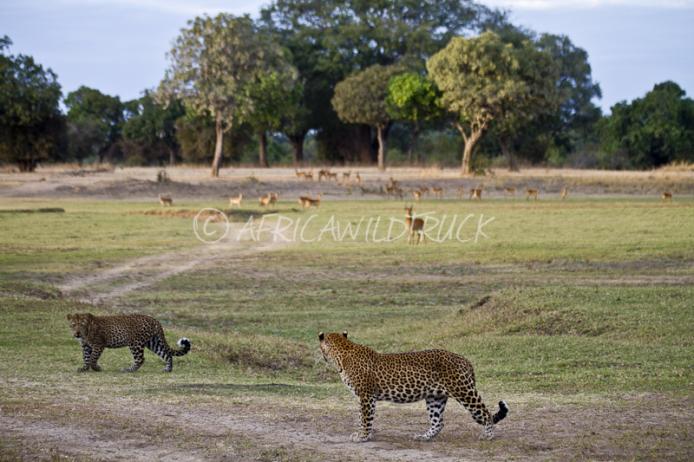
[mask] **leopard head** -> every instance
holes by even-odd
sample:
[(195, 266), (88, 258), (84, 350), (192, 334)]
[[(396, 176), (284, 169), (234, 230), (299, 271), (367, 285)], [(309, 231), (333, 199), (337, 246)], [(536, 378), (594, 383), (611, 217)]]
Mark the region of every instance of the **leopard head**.
[(94, 316), (89, 313), (79, 313), (75, 314), (68, 314), (67, 319), (69, 323), (74, 337), (80, 340), (87, 337), (91, 329), (91, 327), (94, 321)]
[(343, 369), (343, 364), (344, 355), (349, 348), (352, 342), (347, 339), (347, 332), (345, 331), (341, 333), (331, 333), (325, 334), (321, 331), (318, 336), (320, 343), (321, 352), (326, 362), (331, 363), (337, 368), (340, 373)]

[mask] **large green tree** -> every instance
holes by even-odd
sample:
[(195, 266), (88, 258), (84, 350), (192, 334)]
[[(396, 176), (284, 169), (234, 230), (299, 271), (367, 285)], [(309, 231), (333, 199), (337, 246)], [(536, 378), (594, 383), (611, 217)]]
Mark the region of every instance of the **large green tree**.
[(179, 149), (179, 145), (176, 138), (176, 120), (184, 115), (185, 111), (181, 102), (175, 100), (165, 104), (158, 103), (150, 91), (146, 91), (142, 98), (126, 103), (129, 107), (129, 115), (122, 129), (123, 141), (123, 151), (127, 162), (130, 158), (131, 162), (137, 159), (150, 164), (157, 164), (167, 161), (170, 165), (174, 165)]
[(335, 92), (332, 102), (334, 109), (342, 121), (349, 123), (357, 123), (372, 126), (376, 131), (378, 143), (378, 170), (385, 170), (386, 140), (386, 130), (391, 121), (386, 101), (388, 92), (390, 78), (400, 73), (402, 69), (396, 66), (388, 66), (374, 65), (345, 79), (335, 87)]
[(462, 161), (462, 173), (466, 175), (471, 172), (471, 161), (476, 145), (494, 121), (501, 123), (511, 118), (529, 116), (540, 104), (540, 100), (548, 96), (542, 93), (547, 91), (545, 71), (536, 67), (541, 63), (547, 63), (530, 46), (518, 48), (506, 42), (496, 33), (488, 31), (475, 38), (456, 37), (443, 49), (426, 61), (429, 75), (442, 92), (442, 103), (454, 118), (454, 125), (462, 135), (464, 142)]
[(559, 110), (543, 115), (538, 121), (541, 129), (549, 132), (555, 145), (565, 154), (574, 151), (594, 135), (595, 125), (601, 118), (601, 110), (593, 101), (601, 98), (602, 94), (599, 84), (592, 80), (592, 71), (587, 52), (583, 49), (574, 45), (566, 35), (542, 34), (536, 41), (538, 49), (550, 55), (558, 70), (557, 88), (559, 100)]
[(0, 161), (17, 164), (21, 171), (33, 171), (41, 160), (57, 159), (64, 131), (64, 120), (59, 109), (61, 90), (56, 74), (49, 69), (45, 69), (30, 56), (9, 54), (8, 49), (12, 43), (9, 37), (5, 36), (0, 39)]
[(502, 152), (509, 161), (509, 169), (518, 171), (513, 144), (517, 139), (522, 138), (522, 133), (530, 129), (533, 122), (556, 114), (562, 102), (560, 93), (558, 89), (559, 73), (559, 66), (550, 54), (539, 50), (533, 41), (529, 39), (513, 45), (519, 64), (515, 78), (519, 78), (524, 83), (527, 93), (519, 92), (502, 105), (493, 124)]
[(320, 150), (331, 160), (353, 160), (370, 161), (371, 142), (369, 127), (362, 124), (344, 125), (337, 117), (331, 104), (335, 85), (349, 75), (375, 64), (387, 65), (404, 61), (416, 68), (423, 69), (423, 60), (444, 46), (452, 37), (480, 29), (485, 19), (497, 13), (470, 0), (435, 0), (423, 2), (418, 0), (380, 0), (367, 2), (359, 0), (276, 0), (261, 11), (261, 19), (265, 27), (281, 38), (281, 43), (290, 49), (294, 65), (298, 68), (304, 90), (296, 111), (303, 117), (293, 119), (283, 129), (296, 146), (301, 143), (310, 129), (316, 130)]
[(80, 162), (88, 157), (96, 156), (101, 162), (113, 146), (119, 141), (124, 120), (124, 105), (117, 96), (105, 95), (98, 90), (83, 86), (68, 94), (63, 102), (68, 110), (67, 114), (68, 128), (68, 146), (71, 157), (75, 158)]
[(300, 97), (300, 88), (295, 90), (296, 82), (296, 70), (288, 66), (283, 69), (275, 70), (262, 75), (248, 85), (246, 89), (248, 97), (252, 104), (249, 113), (244, 117), (244, 121), (251, 125), (258, 137), (259, 153), (259, 163), (261, 167), (269, 167), (267, 155), (267, 131), (279, 129), (285, 117), (292, 114), (292, 106), (296, 106), (295, 102)]
[(214, 17), (202, 16), (188, 22), (188, 27), (181, 30), (168, 56), (170, 64), (158, 93), (167, 99), (173, 95), (180, 99), (191, 112), (211, 116), (215, 122), (215, 147), (211, 170), (212, 176), (218, 176), (221, 163), (224, 134), (233, 128), (236, 119), (242, 119), (253, 109), (246, 88), (261, 75), (271, 70), (285, 65), (285, 55), (281, 47), (266, 34), (261, 33), (248, 16), (237, 17), (222, 13)]
[(656, 85), (642, 98), (635, 99), (631, 103), (621, 102), (611, 107), (612, 113), (604, 122), (602, 145), (604, 150), (613, 155), (621, 151), (625, 154), (631, 167), (646, 168), (662, 165), (674, 161), (681, 160), (690, 162), (694, 161), (694, 100), (687, 97), (685, 91), (674, 82), (668, 81)]
[(442, 116), (442, 109), (440, 103), (440, 92), (433, 82), (420, 74), (415, 72), (406, 72), (390, 79), (386, 101), (389, 114), (393, 119), (408, 122), (412, 125), (412, 139), (408, 148), (408, 161), (412, 162), (413, 151), (417, 143), (423, 124), (437, 119)]

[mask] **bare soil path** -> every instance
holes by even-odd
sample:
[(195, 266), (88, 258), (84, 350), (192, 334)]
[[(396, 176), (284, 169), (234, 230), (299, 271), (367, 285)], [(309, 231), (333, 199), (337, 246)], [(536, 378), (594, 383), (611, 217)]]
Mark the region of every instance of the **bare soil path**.
[(220, 242), (207, 244), (203, 243), (194, 248), (133, 259), (96, 273), (79, 275), (70, 278), (57, 286), (63, 294), (74, 297), (83, 302), (95, 304), (115, 300), (131, 292), (144, 289), (170, 277), (199, 268), (213, 266), (218, 260), (251, 255), (276, 249), (286, 244), (278, 240), (257, 241), (239, 240), (237, 234), (240, 228), (239, 224), (230, 223), (228, 236)]
[(91, 460), (251, 460), (397, 461), (536, 460), (631, 460), (635, 459), (690, 460), (694, 452), (691, 416), (685, 411), (692, 403), (678, 403), (655, 395), (622, 396), (612, 402), (602, 399), (586, 404), (554, 403), (547, 398), (521, 397), (506, 421), (497, 426), (497, 437), (491, 441), (479, 441), (480, 429), (464, 410), (452, 409), (446, 413), (447, 427), (433, 442), (415, 442), (411, 435), (427, 427), (423, 404), (382, 406), (377, 415), (375, 439), (367, 443), (353, 443), (348, 440), (356, 419), (356, 408), (341, 410), (322, 409), (315, 403), (280, 404), (253, 400), (234, 404), (176, 404), (142, 400), (106, 399), (92, 404), (56, 403), (47, 407), (50, 411), (28, 417), (0, 411), (0, 424), (7, 436), (34, 441), (33, 453), (64, 455)]

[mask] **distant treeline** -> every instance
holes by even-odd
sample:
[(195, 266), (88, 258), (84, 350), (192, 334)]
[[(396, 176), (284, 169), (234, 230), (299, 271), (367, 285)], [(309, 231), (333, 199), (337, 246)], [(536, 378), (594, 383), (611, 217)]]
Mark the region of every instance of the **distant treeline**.
[(654, 167), (676, 161), (694, 162), (694, 103), (675, 82), (660, 82), (642, 98), (613, 105), (610, 116), (603, 116), (594, 101), (602, 96), (599, 85), (593, 81), (587, 53), (565, 36), (537, 33), (511, 24), (506, 12), (459, 0), (367, 2), (351, 1), (274, 0), (256, 20), (224, 14), (194, 18), (181, 32), (168, 55), (169, 66), (158, 88), (143, 91), (143, 97), (128, 102), (85, 86), (63, 96), (56, 74), (27, 56), (10, 54), (11, 38), (0, 38), (0, 161), (30, 171), (44, 162), (108, 162), (127, 165), (157, 165), (181, 163), (211, 163), (213, 176), (222, 164), (369, 164), (461, 165), (465, 174), (491, 166), (529, 164), (626, 169)]

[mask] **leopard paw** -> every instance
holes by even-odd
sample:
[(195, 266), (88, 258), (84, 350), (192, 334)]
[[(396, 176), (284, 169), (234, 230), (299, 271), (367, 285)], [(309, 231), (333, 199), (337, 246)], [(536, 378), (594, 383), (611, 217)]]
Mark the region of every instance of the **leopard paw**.
[(352, 442), (356, 442), (360, 443), (369, 441), (370, 440), (372, 436), (371, 434), (365, 435), (360, 432), (356, 432), (352, 434), (350, 438)]

